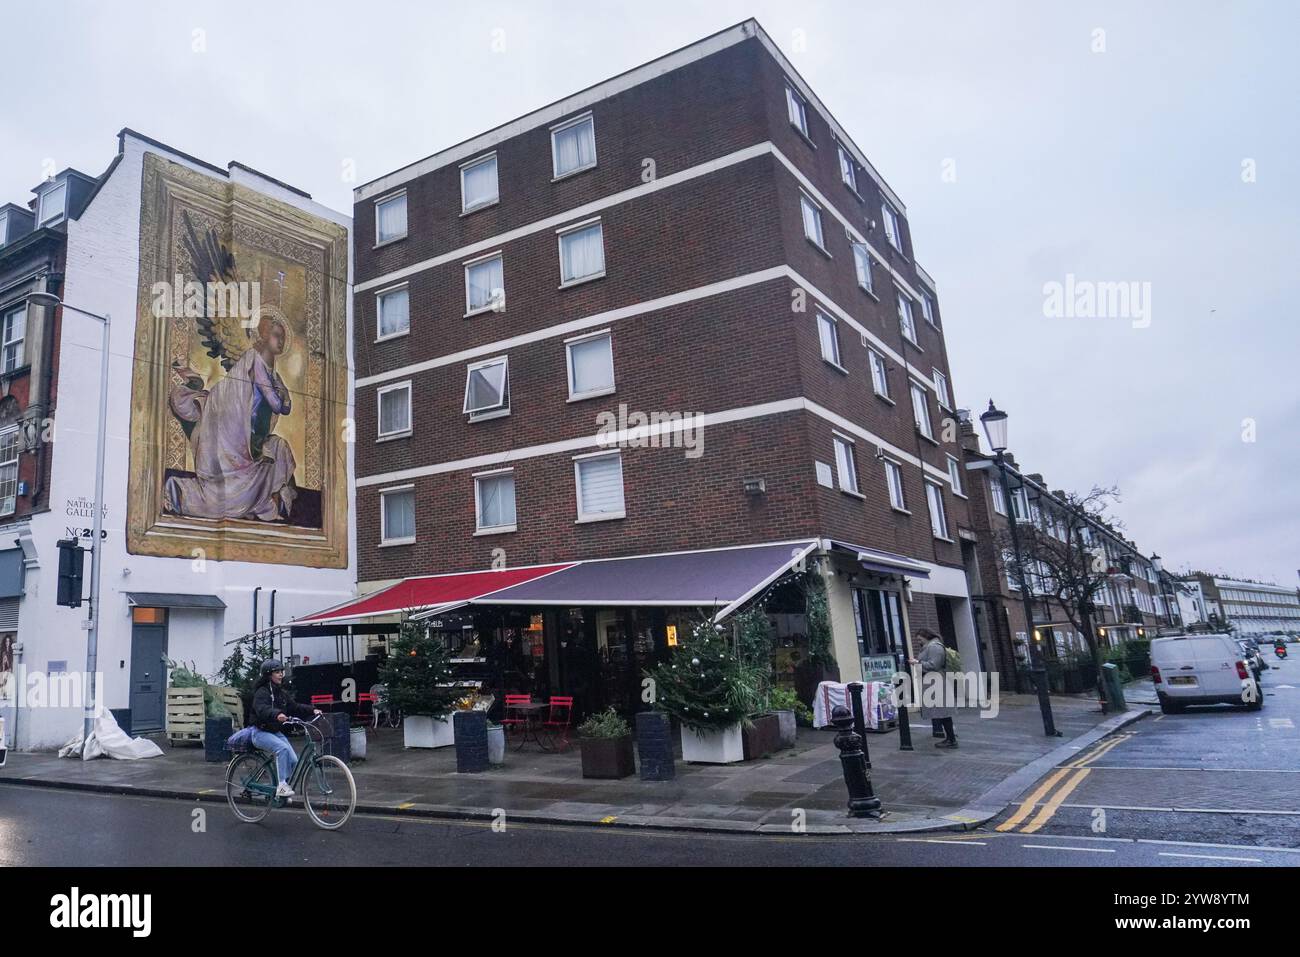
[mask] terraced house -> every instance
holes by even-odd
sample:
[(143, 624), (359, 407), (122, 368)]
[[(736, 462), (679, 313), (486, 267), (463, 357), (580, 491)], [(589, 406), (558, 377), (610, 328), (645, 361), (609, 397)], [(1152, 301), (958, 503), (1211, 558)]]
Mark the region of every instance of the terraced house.
[[(918, 262), (904, 202), (760, 26), (752, 19), (362, 185), (355, 193), (356, 440), (359, 602), (315, 617), (320, 623), (380, 619), (417, 608), (437, 612), (449, 631), (473, 635), (474, 652), (485, 660), (494, 641), (519, 686), (576, 692), (586, 707), (629, 701), (640, 669), (665, 651), (687, 619), (701, 608), (720, 621), (813, 560), (827, 577), (836, 658), (844, 681), (859, 676), (865, 656), (902, 652), (916, 628), (933, 627), (974, 666), (984, 655), (971, 613), (968, 580), (974, 554), (942, 315), (934, 283)], [(796, 661), (803, 636), (797, 613), (777, 631)]]

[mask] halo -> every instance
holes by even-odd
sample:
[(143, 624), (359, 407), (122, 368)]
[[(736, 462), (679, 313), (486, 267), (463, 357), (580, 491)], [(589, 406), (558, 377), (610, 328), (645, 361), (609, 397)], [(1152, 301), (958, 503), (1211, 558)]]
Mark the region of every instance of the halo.
[(254, 346), (261, 341), (260, 328), (263, 320), (274, 320), (279, 322), (284, 332), (284, 354), (287, 355), (291, 350), (294, 334), (287, 316), (278, 306), (263, 304), (259, 309), (256, 324), (252, 325), (251, 333)]

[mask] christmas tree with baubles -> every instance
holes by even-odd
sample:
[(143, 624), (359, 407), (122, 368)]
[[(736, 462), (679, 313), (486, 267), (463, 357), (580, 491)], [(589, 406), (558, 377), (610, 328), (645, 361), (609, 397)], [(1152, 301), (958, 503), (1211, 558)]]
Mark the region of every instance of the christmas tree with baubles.
[(668, 661), (646, 673), (654, 682), (655, 706), (677, 718), (681, 724), (698, 732), (722, 729), (745, 720), (757, 704), (757, 676), (752, 668), (738, 659), (731, 645), (729, 630), (706, 621), (695, 625), (686, 639), (673, 650)]

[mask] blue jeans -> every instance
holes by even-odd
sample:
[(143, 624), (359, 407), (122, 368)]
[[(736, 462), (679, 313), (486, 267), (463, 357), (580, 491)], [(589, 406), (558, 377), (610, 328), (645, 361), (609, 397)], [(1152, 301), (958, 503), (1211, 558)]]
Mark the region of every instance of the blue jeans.
[(280, 782), (288, 782), (298, 759), (296, 752), (284, 734), (277, 732), (269, 732), (255, 728), (252, 738), (254, 746), (263, 751), (272, 752), (275, 757)]

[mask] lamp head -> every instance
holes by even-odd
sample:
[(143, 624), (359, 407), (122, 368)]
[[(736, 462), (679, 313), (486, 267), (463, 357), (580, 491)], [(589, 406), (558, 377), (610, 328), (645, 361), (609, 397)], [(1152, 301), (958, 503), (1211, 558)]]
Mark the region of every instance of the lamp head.
[(981, 414), (980, 419), (991, 449), (996, 453), (1004, 453), (1008, 446), (1007, 439), (1007, 413), (996, 408), (992, 400), (990, 399), (988, 410)]

